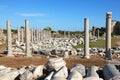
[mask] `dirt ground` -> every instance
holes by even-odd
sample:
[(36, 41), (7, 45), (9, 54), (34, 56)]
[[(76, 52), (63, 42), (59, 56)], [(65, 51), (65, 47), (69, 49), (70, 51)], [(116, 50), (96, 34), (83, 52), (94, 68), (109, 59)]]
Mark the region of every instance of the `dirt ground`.
[[(5, 54), (3, 58), (3, 54), (0, 58), (0, 65), (3, 65), (8, 67), (17, 68), (24, 66), (35, 65), (35, 66), (40, 65), (45, 65), (45, 64), (49, 58), (47, 58), (35, 57), (35, 54), (34, 57), (30, 58), (27, 58), (22, 56), (10, 57), (6, 57)], [(105, 65), (106, 64), (108, 63), (103, 59), (103, 58), (98, 55), (94, 56), (93, 55), (90, 59), (76, 58), (76, 56), (71, 57), (73, 58), (68, 58), (64, 59), (66, 63), (66, 64), (69, 69), (73, 67), (73, 65), (80, 63), (81, 64), (85, 65), (87, 67), (94, 65), (98, 66), (102, 66), (101, 67)], [(38, 56), (37, 54), (36, 56)]]

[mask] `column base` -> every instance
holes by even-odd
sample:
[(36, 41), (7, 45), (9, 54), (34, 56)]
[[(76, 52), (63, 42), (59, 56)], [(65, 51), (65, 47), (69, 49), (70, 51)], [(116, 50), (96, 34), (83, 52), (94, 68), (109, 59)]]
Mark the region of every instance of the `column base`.
[(84, 56), (85, 59), (90, 59), (90, 56)]
[(32, 55), (26, 55), (26, 57), (32, 57)]
[(16, 57), (14, 55), (8, 54), (7, 53), (7, 57)]

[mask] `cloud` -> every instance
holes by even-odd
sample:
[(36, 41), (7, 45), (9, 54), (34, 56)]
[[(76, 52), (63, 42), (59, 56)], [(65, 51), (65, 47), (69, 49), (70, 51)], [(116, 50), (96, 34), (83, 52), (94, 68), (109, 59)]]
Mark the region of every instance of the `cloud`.
[(16, 13), (16, 15), (27, 17), (37, 17), (46, 16), (48, 14), (40, 13)]
[(0, 10), (4, 10), (7, 6), (5, 5), (0, 5)]

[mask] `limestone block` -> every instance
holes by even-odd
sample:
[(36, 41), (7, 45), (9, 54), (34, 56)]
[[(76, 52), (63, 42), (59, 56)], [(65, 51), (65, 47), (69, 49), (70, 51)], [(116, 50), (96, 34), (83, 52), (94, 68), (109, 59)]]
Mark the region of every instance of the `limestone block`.
[(60, 77), (55, 77), (55, 78), (51, 80), (68, 80), (66, 78)]
[(98, 77), (88, 77), (83, 79), (84, 80), (104, 80)]
[(4, 68), (0, 70), (0, 74), (3, 74), (8, 72), (12, 69), (10, 68)]
[(46, 64), (47, 71), (48, 69), (49, 71), (52, 70), (56, 70), (56, 71), (60, 69), (62, 67), (66, 65), (66, 62), (62, 59), (64, 58), (52, 58), (48, 60)]
[(57, 71), (55, 73), (53, 76), (53, 80), (54, 79), (58, 77), (62, 77), (60, 78), (66, 79), (68, 75), (68, 71), (66, 66), (65, 66), (61, 68)]
[(85, 66), (81, 64), (78, 64), (74, 65), (74, 67), (69, 71), (71, 72), (76, 70), (77, 71), (83, 76), (85, 76)]
[(9, 72), (2, 75), (0, 75), (0, 80), (14, 80), (19, 74), (18, 70), (11, 70), (13, 71), (9, 71)]
[(92, 66), (88, 68), (87, 73), (87, 77), (98, 77), (99, 79), (99, 75), (97, 73), (98, 67), (96, 66)]
[(103, 69), (103, 73), (105, 77), (105, 80), (119, 80), (120, 78), (120, 72), (116, 69), (115, 65), (111, 64), (106, 64), (108, 65), (105, 65)]
[(22, 74), (21, 74), (19, 78), (21, 79), (19, 80), (32, 80), (33, 79), (33, 75), (32, 72), (31, 72), (28, 70), (27, 70)]
[(82, 76), (78, 71), (74, 70), (75, 71), (70, 72), (70, 74), (68, 78), (68, 80), (82, 80), (84, 78)]
[(19, 74), (23, 74), (26, 70), (25, 67), (23, 67), (19, 69), (18, 68)]
[(42, 76), (43, 74), (43, 67), (45, 66), (42, 65), (40, 65), (36, 67), (33, 71), (33, 78), (36, 79)]

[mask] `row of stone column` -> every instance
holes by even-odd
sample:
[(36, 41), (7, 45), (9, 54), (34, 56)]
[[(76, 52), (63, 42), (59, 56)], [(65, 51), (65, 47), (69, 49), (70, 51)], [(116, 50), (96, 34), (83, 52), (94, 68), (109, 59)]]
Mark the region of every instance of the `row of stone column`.
[[(99, 40), (100, 34), (100, 33), (99, 29), (97, 29), (97, 37)], [(95, 37), (96, 35), (95, 34), (96, 30), (93, 30), (93, 34), (92, 37)], [(92, 33), (91, 32), (91, 34), (92, 34)]]
[[(106, 15), (106, 58), (110, 60), (112, 60), (111, 53), (110, 54), (111, 46), (111, 21), (112, 13), (111, 12), (107, 12)], [(84, 35), (85, 33), (84, 38), (84, 58), (90, 58), (89, 53), (89, 20), (90, 19), (86, 18), (84, 20), (84, 31), (85, 31)], [(98, 36), (99, 36), (99, 35), (98, 34)]]
[[(27, 20), (25, 20), (25, 35), (26, 49), (26, 55), (27, 57), (31, 57), (32, 55), (31, 56), (30, 45), (30, 38), (29, 25), (29, 21)], [(7, 29), (7, 42), (8, 48), (8, 52), (7, 56), (13, 56), (12, 51), (12, 43), (11, 30), (11, 25), (9, 20), (8, 19), (6, 23)], [(18, 34), (20, 35), (19, 32)]]
[(66, 31), (64, 30), (63, 38), (70, 38), (70, 36), (71, 36), (69, 31)]
[[(106, 58), (107, 58), (111, 60), (112, 59), (111, 56), (110, 52), (111, 46), (111, 19), (112, 13), (111, 12), (107, 12), (106, 17)], [(89, 20), (90, 19), (86, 18), (84, 20), (84, 28), (85, 32), (84, 41), (84, 57), (86, 58), (90, 58), (89, 53)], [(30, 37), (29, 24), (28, 20), (25, 20), (25, 33), (26, 47), (26, 52), (27, 56), (31, 56), (30, 47)], [(7, 36), (8, 40), (7, 38), (8, 42), (8, 56), (12, 56), (12, 43), (11, 34), (10, 21), (7, 21), (6, 25), (7, 27), (7, 31), (8, 29), (7, 34)], [(31, 35), (33, 36), (32, 37), (36, 34), (35, 33)], [(18, 37), (20, 35), (18, 31)], [(23, 36), (22, 34), (22, 38), (23, 40)], [(37, 34), (38, 34), (38, 33), (36, 30)], [(20, 40), (20, 39), (21, 38), (17, 39)], [(33, 37), (32, 40), (34, 39)]]
[[(18, 38), (18, 42), (21, 43), (26, 43), (26, 55), (29, 57), (31, 57), (30, 44), (30, 42), (37, 43), (45, 39), (51, 38), (51, 31), (47, 31), (39, 29), (37, 27), (33, 30), (30, 30), (29, 27), (29, 21), (27, 20), (25, 20), (25, 29), (24, 27), (18, 28), (18, 36), (17, 34)], [(8, 50), (8, 54), (6, 55), (10, 56), (13, 56), (12, 51), (12, 44), (11, 29), (11, 25), (9, 19), (6, 23), (7, 29), (7, 36)]]
[[(51, 31), (42, 30), (36, 27), (37, 28), (31, 29), (30, 30), (30, 41), (36, 43), (37, 43), (45, 39), (47, 39), (51, 38)], [(20, 27), (22, 28), (18, 28), (18, 42), (19, 42), (22, 43), (20, 42), (24, 43), (25, 41), (25, 34), (24, 36), (25, 32), (24, 27)]]

